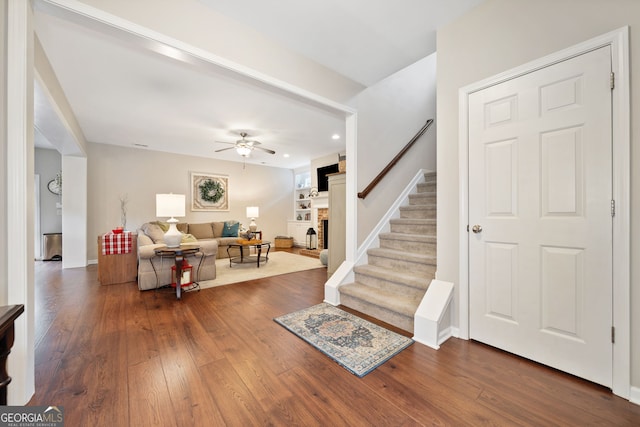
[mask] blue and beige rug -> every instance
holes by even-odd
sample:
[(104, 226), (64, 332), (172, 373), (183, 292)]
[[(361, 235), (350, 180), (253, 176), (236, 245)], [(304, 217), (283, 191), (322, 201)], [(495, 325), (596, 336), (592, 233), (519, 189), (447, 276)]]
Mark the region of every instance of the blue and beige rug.
[(334, 360), (339, 364), (357, 376), (362, 377), (376, 368), (413, 343), (412, 339), (393, 332), (367, 321), (326, 303), (322, 303), (308, 308), (275, 318), (274, 320)]

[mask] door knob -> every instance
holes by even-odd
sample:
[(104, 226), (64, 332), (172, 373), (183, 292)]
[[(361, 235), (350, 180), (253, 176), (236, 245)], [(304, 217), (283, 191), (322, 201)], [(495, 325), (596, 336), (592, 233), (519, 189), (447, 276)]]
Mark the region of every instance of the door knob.
[(474, 225), (472, 228), (473, 233), (477, 233), (476, 234), (481, 232), (482, 230), (482, 226), (478, 225)]

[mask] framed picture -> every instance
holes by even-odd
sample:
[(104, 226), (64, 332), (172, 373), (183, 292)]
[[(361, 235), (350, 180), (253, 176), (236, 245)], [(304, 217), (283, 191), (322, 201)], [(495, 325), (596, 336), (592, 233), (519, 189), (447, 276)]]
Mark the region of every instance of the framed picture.
[(195, 172), (190, 172), (191, 190), (191, 211), (229, 211), (229, 176)]

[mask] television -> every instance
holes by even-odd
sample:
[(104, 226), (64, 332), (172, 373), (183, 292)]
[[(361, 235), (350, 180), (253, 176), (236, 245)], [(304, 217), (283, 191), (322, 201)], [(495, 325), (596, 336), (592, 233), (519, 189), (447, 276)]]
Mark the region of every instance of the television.
[(320, 192), (324, 191), (328, 191), (328, 180), (327, 176), (330, 174), (337, 173), (339, 172), (338, 163), (326, 166), (317, 168), (317, 183), (318, 191)]

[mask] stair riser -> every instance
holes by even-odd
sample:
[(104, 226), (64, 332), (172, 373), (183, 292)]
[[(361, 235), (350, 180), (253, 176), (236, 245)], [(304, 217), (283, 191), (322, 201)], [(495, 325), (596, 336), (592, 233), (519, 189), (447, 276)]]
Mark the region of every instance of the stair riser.
[(400, 218), (427, 219), (436, 219), (437, 213), (437, 208), (433, 207), (418, 209), (411, 209), (400, 207)]
[(413, 253), (417, 253), (435, 256), (437, 252), (436, 251), (437, 246), (435, 242), (431, 243), (425, 242), (412, 242), (401, 240), (381, 238), (380, 241), (380, 248), (400, 250)]
[(423, 183), (418, 183), (417, 185), (417, 189), (418, 193), (432, 192), (436, 192), (437, 187), (437, 183), (435, 182), (427, 182)]
[[(408, 296), (409, 297), (422, 299), (427, 289), (420, 289), (405, 284), (388, 281), (382, 278), (359, 273), (355, 273), (355, 281), (375, 288), (388, 291), (400, 295)], [(430, 278), (425, 278), (425, 282), (428, 284), (434, 278), (431, 276), (426, 276)]]
[(423, 263), (418, 263), (410, 261), (377, 256), (373, 255), (368, 255), (368, 264), (399, 271), (412, 271), (418, 273), (431, 274), (435, 274), (436, 267), (437, 266)]
[(390, 223), (390, 232), (409, 234), (432, 235), (436, 234), (436, 224), (405, 224), (400, 222)]
[(409, 195), (409, 205), (419, 205), (436, 204), (437, 198), (435, 194), (431, 193), (417, 193)]
[(409, 332), (413, 333), (413, 318), (405, 316), (401, 314), (389, 311), (359, 299), (345, 294), (341, 294), (341, 304), (366, 314)]

